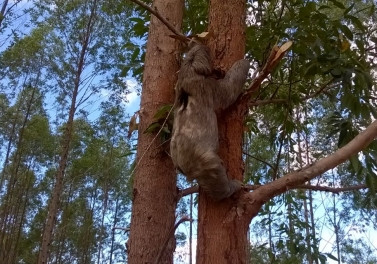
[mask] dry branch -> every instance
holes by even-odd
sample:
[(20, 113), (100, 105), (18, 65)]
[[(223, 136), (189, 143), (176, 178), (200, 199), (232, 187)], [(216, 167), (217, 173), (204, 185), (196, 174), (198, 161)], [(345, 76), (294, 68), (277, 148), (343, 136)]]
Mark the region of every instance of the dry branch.
[(280, 47), (276, 45), (273, 47), (267, 60), (261, 71), (259, 71), (256, 77), (255, 77), (250, 85), (247, 90), (249, 91), (245, 94), (249, 94), (256, 91), (260, 86), (260, 85), (265, 78), (269, 75), (284, 56), (287, 51), (288, 51), (292, 44), (292, 41), (288, 41), (281, 46)]

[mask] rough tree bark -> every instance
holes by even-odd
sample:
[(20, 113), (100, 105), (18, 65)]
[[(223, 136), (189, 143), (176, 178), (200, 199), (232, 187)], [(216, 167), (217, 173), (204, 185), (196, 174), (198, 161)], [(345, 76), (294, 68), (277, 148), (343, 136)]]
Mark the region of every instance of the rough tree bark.
[[(174, 225), (177, 194), (175, 171), (171, 160), (158, 138), (152, 142), (155, 135), (146, 134), (142, 132), (153, 122), (153, 116), (160, 107), (173, 101), (175, 84), (177, 76), (175, 73), (179, 70), (179, 46), (179, 42), (167, 36), (173, 34), (155, 17), (151, 15), (151, 21), (148, 38), (143, 79), (143, 83), (141, 99), (137, 160), (133, 186), (133, 200), (130, 237), (128, 244), (128, 264), (154, 263), (164, 241)], [(179, 30), (181, 26), (183, 13), (183, 0), (155, 0), (153, 4), (154, 8)], [(159, 263), (173, 263), (174, 242), (169, 244)]]
[[(227, 215), (235, 202), (232, 198), (216, 203), (206, 197), (204, 193), (200, 190), (199, 203), (197, 261), (198, 264), (225, 264), (246, 263), (247, 235), (248, 223), (242, 219), (227, 221)], [(209, 26), (208, 30), (214, 36), (208, 44), (212, 52), (215, 67), (219, 67), (223, 70), (228, 70), (235, 61), (244, 57), (245, 49), (245, 25), (246, 1), (242, 0), (233, 0), (227, 1), (215, 0), (211, 0), (209, 12)], [(246, 109), (246, 104), (240, 104), (236, 103), (224, 113), (220, 113), (218, 117), (219, 123), (219, 134), (220, 144), (219, 155), (223, 160), (229, 177), (241, 180), (243, 175), (242, 154), (243, 119)]]

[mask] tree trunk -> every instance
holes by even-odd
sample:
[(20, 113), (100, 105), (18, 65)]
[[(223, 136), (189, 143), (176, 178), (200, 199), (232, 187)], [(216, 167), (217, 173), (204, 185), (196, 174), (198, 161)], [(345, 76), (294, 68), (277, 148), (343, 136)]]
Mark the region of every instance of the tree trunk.
[(63, 133), (61, 146), (62, 150), (59, 159), (59, 164), (54, 185), (48, 207), (48, 211), (47, 220), (43, 232), (41, 246), (38, 258), (38, 264), (45, 264), (48, 262), (50, 245), (51, 246), (53, 231), (56, 221), (57, 214), (60, 206), (60, 198), (63, 191), (63, 180), (68, 159), (69, 152), (73, 134), (74, 122), (74, 117), (76, 110), (76, 103), (80, 87), (81, 77), (85, 64), (85, 58), (88, 51), (89, 42), (95, 20), (97, 4), (97, 1), (94, 1), (91, 7), (91, 13), (88, 21), (86, 27), (81, 45), (81, 49), (78, 60), (71, 101), (67, 122)]
[(47, 220), (43, 232), (42, 241), (40, 250), (38, 258), (38, 264), (45, 264), (48, 262), (49, 254), (49, 250), (51, 245), (54, 226), (55, 226), (57, 214), (60, 207), (60, 198), (63, 191), (63, 180), (68, 159), (68, 155), (72, 138), (73, 132), (73, 128), (74, 116), (76, 108), (76, 100), (78, 92), (78, 85), (74, 90), (71, 103), (68, 120), (63, 134), (62, 145), (62, 151), (60, 155), (59, 165), (55, 180), (55, 184), (52, 190), (51, 198), (49, 202)]
[[(175, 73), (179, 70), (178, 42), (168, 36), (172, 34), (156, 17), (152, 16), (148, 38), (143, 79), (143, 85), (141, 99), (137, 160), (133, 186), (133, 200), (130, 237), (128, 244), (128, 264), (154, 263), (161, 250), (164, 243), (174, 225), (177, 194), (175, 170), (170, 158), (158, 137), (154, 140), (155, 135), (144, 133), (145, 129), (153, 122), (153, 116), (160, 107), (173, 101), (174, 87), (177, 77)], [(179, 30), (181, 26), (183, 13), (183, 0), (155, 0), (153, 4), (163, 16)], [(173, 263), (173, 257), (174, 243), (169, 243), (159, 263)]]
[[(0, 263), (14, 263), (11, 257), (16, 254), (15, 250), (17, 246), (15, 238), (20, 235), (15, 232), (22, 232), (16, 228), (17, 223), (20, 219), (19, 218), (20, 203), (22, 203), (22, 198), (25, 186), (19, 171), (21, 167), (24, 154), (24, 150), (23, 147), (25, 130), (32, 114), (32, 107), (35, 102), (35, 96), (36, 88), (33, 88), (31, 95), (27, 94), (25, 99), (26, 113), (19, 109), (23, 107), (21, 101), (16, 114), (24, 114), (21, 126), (18, 131), (12, 131), (11, 138), (18, 133), (18, 137), (15, 152), (13, 155), (13, 161), (10, 165), (10, 174), (6, 188), (6, 192), (2, 202), (2, 207), (0, 213), (0, 238)], [(11, 139), (9, 140), (6, 161), (4, 162), (9, 163), (10, 146)], [(16, 117), (12, 126), (12, 130), (15, 129), (18, 117)], [(6, 163), (3, 170), (4, 178), (7, 165)]]
[(2, 5), (2, 7), (0, 11), (0, 27), (1, 29), (1, 25), (5, 17), (5, 14), (6, 8), (8, 4), (8, 0), (5, 0)]
[[(197, 249), (197, 264), (219, 264), (226, 263), (230, 264), (243, 263), (247, 263), (247, 232), (249, 222), (244, 218), (229, 219), (228, 215), (235, 205), (235, 201), (232, 198), (216, 203), (206, 197), (204, 193), (200, 190), (199, 203), (198, 244)], [(212, 56), (215, 67), (219, 67), (223, 70), (228, 70), (233, 63), (244, 56), (245, 36), (245, 15), (246, 5), (244, 0), (233, 0), (227, 1), (215, 0), (211, 0), (209, 12), (209, 32), (213, 33), (214, 37), (208, 44), (212, 52)], [(243, 174), (242, 150), (243, 120), (247, 107), (236, 103), (224, 113), (218, 115), (220, 145), (219, 155), (223, 160), (229, 177), (242, 180)]]

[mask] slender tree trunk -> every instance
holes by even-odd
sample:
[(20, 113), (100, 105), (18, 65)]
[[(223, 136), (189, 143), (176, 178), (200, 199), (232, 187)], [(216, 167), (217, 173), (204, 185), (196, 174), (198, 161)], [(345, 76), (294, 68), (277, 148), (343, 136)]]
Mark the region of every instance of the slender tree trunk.
[(2, 5), (0, 12), (0, 27), (1, 29), (1, 25), (5, 17), (5, 14), (6, 8), (8, 4), (8, 0), (5, 0)]
[(306, 225), (305, 229), (306, 231), (306, 235), (305, 233), (306, 238), (307, 256), (307, 258), (308, 264), (313, 264), (313, 262), (311, 250), (312, 249), (310, 235), (311, 235), (310, 228), (309, 215), (309, 211), (307, 201), (306, 193), (305, 192), (304, 205), (304, 214)]
[[(309, 210), (307, 200), (307, 193), (306, 191), (302, 191), (303, 196), (305, 197), (303, 201), (304, 218), (306, 223), (305, 232), (305, 236), (307, 252), (307, 258), (308, 264), (313, 264), (311, 240), (310, 235), (311, 235), (309, 217)], [(297, 132), (298, 155), (298, 159), (300, 167), (300, 168), (304, 168), (304, 163), (303, 159), (305, 155), (302, 149), (302, 143), (306, 143), (305, 140), (305, 136), (303, 141), (301, 138), (301, 132), (299, 129)], [(301, 114), (300, 115), (301, 109), (296, 109), (296, 121), (299, 125), (300, 122)], [(307, 145), (305, 144), (305, 145), (307, 149)]]
[(20, 111), (20, 107), (19, 105), (15, 115), (14, 117), (13, 115), (12, 122), (12, 126), (7, 145), (5, 157), (2, 170), (0, 174), (0, 190), (2, 190), (4, 181), (5, 181), (5, 169), (7, 166), (9, 162), (9, 158), (11, 153), (13, 142), (16, 139), (14, 139), (16, 136), (16, 125), (18, 117)]
[(56, 221), (57, 214), (60, 207), (60, 199), (63, 189), (63, 180), (68, 159), (68, 155), (72, 138), (73, 132), (73, 128), (74, 118), (76, 107), (76, 102), (78, 91), (78, 86), (75, 85), (70, 108), (69, 115), (63, 135), (62, 146), (62, 150), (60, 156), (59, 165), (51, 198), (49, 202), (48, 210), (47, 221), (44, 228), (41, 246), (38, 259), (38, 264), (46, 264), (48, 260), (49, 254), (49, 250), (52, 240), (53, 231)]
[[(193, 228), (193, 221), (190, 221), (189, 226), (189, 264), (192, 264), (192, 246)], [(193, 219), (193, 194), (191, 194), (190, 197), (190, 219)]]
[(60, 206), (60, 198), (63, 191), (63, 180), (68, 159), (68, 155), (73, 134), (74, 117), (76, 110), (76, 103), (80, 85), (81, 75), (83, 71), (85, 63), (85, 56), (88, 50), (89, 40), (93, 29), (94, 19), (96, 15), (97, 1), (92, 4), (91, 12), (83, 37), (83, 41), (81, 44), (81, 49), (78, 61), (71, 102), (68, 118), (62, 138), (62, 144), (61, 142), (62, 150), (60, 156), (58, 170), (56, 176), (55, 183), (49, 203), (47, 219), (43, 233), (41, 246), (38, 258), (38, 264), (46, 264), (49, 257), (49, 251), (52, 240), (54, 226), (55, 226), (57, 214)]
[[(335, 232), (337, 254), (338, 264), (341, 264), (341, 260), (340, 245), (340, 222), (338, 222), (337, 216), (337, 212), (336, 199), (335, 194), (332, 195), (333, 205), (333, 218), (334, 234)], [(333, 172), (333, 183), (335, 186), (335, 176)]]
[[(0, 213), (0, 230), (3, 230), (0, 234), (0, 257), (1, 263), (11, 263), (11, 256), (16, 253), (12, 250), (14, 246), (16, 234), (14, 230), (17, 222), (20, 198), (23, 196), (22, 181), (20, 184), (20, 177), (19, 172), (22, 162), (23, 155), (24, 155), (22, 146), (25, 129), (30, 119), (31, 109), (35, 101), (34, 100), (35, 92), (36, 88), (33, 88), (31, 95), (27, 94), (29, 97), (26, 103), (26, 111), (24, 114), (21, 110), (17, 113), (26, 115), (23, 118), (22, 124), (18, 132), (18, 139), (13, 161), (10, 165), (11, 168), (5, 195), (3, 202), (3, 207)], [(21, 102), (20, 102), (19, 110), (23, 107)], [(16, 124), (16, 119), (13, 124)], [(3, 170), (5, 170), (4, 166)]]
[[(311, 240), (314, 241), (316, 247), (318, 247), (318, 244), (316, 240), (315, 223), (313, 205), (313, 201), (312, 190), (309, 190), (308, 192), (309, 208), (310, 217), (311, 233)], [(309, 151), (309, 136), (307, 130), (305, 130), (304, 138), (305, 146), (305, 154), (306, 164), (310, 164), (311, 163)], [(306, 120), (307, 118), (307, 109), (305, 106), (304, 117)], [(319, 258), (315, 258), (314, 261), (317, 264), (319, 264), (318, 259)]]
[(25, 188), (26, 189), (21, 190), (21, 196), (18, 204), (20, 205), (18, 214), (20, 215), (18, 225), (16, 238), (14, 240), (13, 244), (14, 249), (12, 250), (13, 254), (11, 258), (11, 262), (9, 263), (18, 263), (17, 260), (20, 243), (19, 243), (21, 235), (23, 232), (23, 228), (25, 220), (25, 216), (28, 209), (29, 203), (30, 190), (31, 190), (33, 183), (31, 174), (32, 174), (34, 170), (30, 168), (31, 166), (30, 164), (24, 174), (25, 176), (24, 182)]
[[(167, 239), (170, 232), (174, 225), (177, 194), (175, 170), (169, 156), (160, 141), (158, 136), (153, 142), (154, 135), (144, 133), (145, 129), (153, 122), (153, 116), (160, 107), (173, 101), (175, 81), (177, 77), (175, 73), (179, 70), (178, 57), (178, 42), (169, 37), (172, 33), (156, 17), (152, 15), (148, 38), (143, 79), (143, 84), (141, 100), (139, 131), (136, 168), (133, 187), (133, 200), (130, 237), (128, 244), (128, 264), (153, 263), (162, 249), (163, 241)], [(181, 28), (184, 0), (156, 0), (152, 3), (165, 18), (178, 29)], [(169, 243), (159, 263), (173, 263), (173, 257), (174, 243)]]
[[(249, 222), (244, 218), (238, 218), (234, 221), (227, 218), (228, 214), (233, 208), (235, 201), (231, 199), (227, 199), (220, 202), (216, 203), (206, 197), (204, 193), (200, 190), (199, 203), (198, 236), (197, 257), (197, 264), (234, 264), (247, 262), (247, 233)], [(227, 70), (237, 60), (243, 58), (244, 54), (245, 36), (245, 23), (246, 1), (242, 0), (233, 0), (227, 1), (215, 0), (211, 0), (209, 11), (209, 32), (213, 33), (214, 37), (209, 44), (214, 62), (215, 66), (220, 66), (223, 70)], [(246, 109), (245, 105), (239, 105), (237, 103), (218, 117), (219, 123), (219, 130), (220, 146), (219, 155), (223, 160), (229, 177), (241, 180), (243, 175), (242, 148), (243, 126), (243, 119)]]
[(118, 220), (117, 222), (118, 216), (117, 218), (118, 212), (119, 198), (117, 198), (115, 202), (115, 209), (113, 221), (113, 226), (111, 238), (110, 252), (109, 259), (109, 264), (112, 264), (112, 260), (114, 248), (115, 236), (115, 228), (117, 224)]

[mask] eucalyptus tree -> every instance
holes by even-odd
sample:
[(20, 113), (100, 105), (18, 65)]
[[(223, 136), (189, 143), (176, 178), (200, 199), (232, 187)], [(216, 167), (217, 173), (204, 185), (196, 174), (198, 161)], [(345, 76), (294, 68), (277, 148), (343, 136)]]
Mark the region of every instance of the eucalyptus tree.
[[(29, 211), (28, 204), (30, 196), (33, 191), (33, 185), (37, 178), (36, 171), (46, 163), (46, 159), (52, 158), (51, 139), (51, 133), (46, 112), (43, 107), (44, 95), (42, 87), (44, 84), (41, 66), (46, 60), (43, 50), (43, 38), (48, 29), (44, 27), (32, 31), (29, 35), (14, 41), (14, 43), (1, 54), (0, 73), (2, 78), (1, 87), (3, 94), (9, 101), (14, 103), (2, 112), (2, 137), (4, 144), (2, 144), (2, 166), (0, 174), (1, 204), (0, 222), (2, 231), (1, 235), (2, 247), (8, 251), (1, 250), (1, 259), (8, 264), (16, 261), (18, 253), (20, 236), (23, 235), (23, 230)], [(35, 134), (39, 128), (40, 133)]]
[(28, 222), (33, 214), (33, 206), (31, 205), (37, 193), (35, 187), (36, 183), (40, 180), (40, 173), (42, 168), (52, 159), (54, 151), (54, 137), (52, 136), (48, 120), (42, 105), (43, 97), (35, 87), (27, 87), (18, 95), (17, 100), (13, 106), (9, 107), (7, 114), (11, 117), (7, 121), (8, 128), (13, 126), (14, 130), (10, 131), (15, 144), (8, 144), (9, 148), (5, 154), (5, 159), (4, 166), (1, 170), (2, 190), (0, 211), (1, 241), (1, 249), (0, 257), (3, 263), (16, 263), (19, 259), (20, 253), (23, 249), (21, 245), (27, 228)]
[[(41, 26), (47, 25), (52, 28), (51, 32), (44, 37), (49, 44), (45, 46), (45, 52), (49, 55), (50, 61), (45, 66), (46, 76), (49, 81), (47, 85), (50, 89), (51, 94), (57, 98), (56, 104), (58, 109), (59, 119), (65, 120), (64, 130), (61, 136), (60, 151), (54, 186), (49, 201), (48, 212), (42, 238), (38, 263), (47, 263), (49, 255), (49, 248), (53, 239), (53, 232), (60, 207), (61, 196), (64, 190), (63, 183), (65, 176), (73, 135), (75, 115), (88, 101), (92, 95), (104, 88), (111, 87), (120, 87), (124, 90), (124, 84), (120, 81), (115, 84), (105, 81), (114, 75), (108, 65), (113, 65), (113, 69), (118, 70), (116, 63), (119, 63), (118, 57), (108, 55), (122, 55), (122, 51), (119, 47), (119, 37), (125, 30), (127, 13), (119, 1), (96, 1), (41, 1), (37, 2), (32, 14), (36, 25)], [(118, 7), (117, 12), (109, 13), (113, 7)], [(125, 20), (120, 23), (120, 16)], [(115, 50), (108, 52), (110, 48)]]

